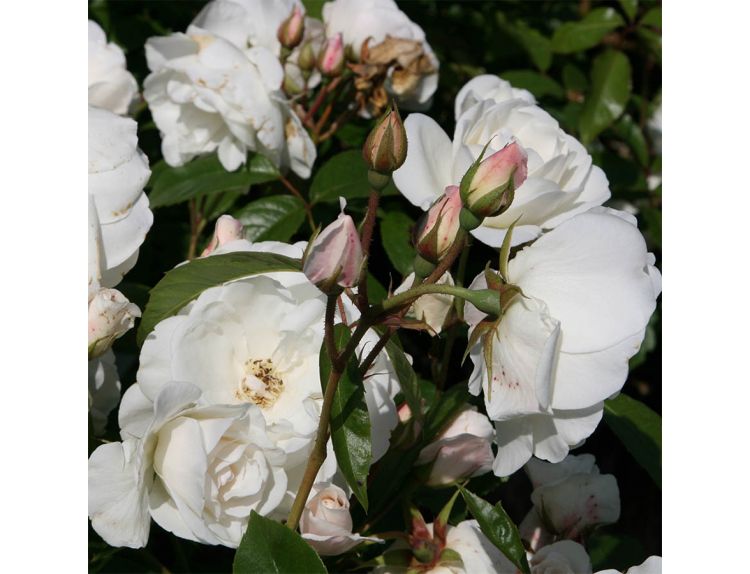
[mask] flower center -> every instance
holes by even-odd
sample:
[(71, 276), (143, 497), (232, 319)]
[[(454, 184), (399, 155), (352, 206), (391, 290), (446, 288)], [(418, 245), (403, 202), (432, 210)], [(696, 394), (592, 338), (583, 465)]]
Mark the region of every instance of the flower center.
[(254, 403), (262, 408), (267, 408), (273, 405), (283, 390), (284, 383), (277, 373), (272, 361), (268, 359), (249, 359), (245, 364), (245, 375), (240, 381), (239, 387), (235, 392), (235, 397), (239, 400)]

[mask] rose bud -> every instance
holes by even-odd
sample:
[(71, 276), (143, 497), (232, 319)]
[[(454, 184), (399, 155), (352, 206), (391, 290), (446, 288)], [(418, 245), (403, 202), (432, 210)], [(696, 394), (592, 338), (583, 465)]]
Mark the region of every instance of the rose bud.
[(333, 290), (335, 285), (342, 287), (352, 287), (357, 283), (364, 258), (358, 232), (352, 218), (344, 213), (343, 209), (337, 220), (330, 224), (315, 238), (306, 255), (303, 267), (303, 271), (310, 281), (327, 293)]
[(291, 49), (295, 48), (302, 41), (304, 30), (304, 16), (299, 6), (295, 6), (292, 12), (288, 18), (282, 22), (277, 32), (277, 37), (282, 46)]
[(116, 289), (100, 289), (89, 302), (88, 313), (88, 349), (89, 360), (99, 356), (109, 349), (113, 342), (128, 330), (133, 327), (135, 318), (141, 316), (141, 311)]
[(414, 240), (415, 247), (419, 255), (428, 262), (436, 264), (443, 258), (454, 242), (459, 229), (459, 217), (462, 206), (461, 195), (457, 186), (446, 186), (444, 194), (423, 216), (415, 231)]
[(465, 207), (476, 217), (481, 219), (498, 215), (506, 211), (513, 201), (515, 190), (523, 184), (527, 175), (527, 154), (519, 144), (514, 141), (482, 161), (482, 154), (463, 177), (460, 186), (461, 194)]
[(330, 77), (335, 77), (340, 75), (343, 71), (345, 59), (344, 53), (343, 38), (341, 32), (326, 40), (319, 54), (317, 62), (319, 71), (324, 75)]
[(216, 249), (230, 242), (243, 238), (243, 226), (241, 222), (233, 217), (225, 214), (219, 217), (216, 223), (213, 237), (211, 241), (201, 254), (201, 258), (207, 256)]
[(309, 39), (300, 49), (298, 58), (297, 59), (297, 66), (304, 72), (311, 72), (315, 66), (317, 58), (314, 43)]
[(381, 541), (377, 539), (368, 538), (352, 533), (352, 519), (349, 509), (350, 505), (345, 492), (336, 485), (322, 483), (313, 487), (319, 492), (309, 499), (302, 513), (299, 524), (302, 537), (321, 555), (328, 556), (341, 554), (349, 550), (364, 540)]
[(382, 174), (390, 174), (401, 166), (405, 162), (407, 151), (407, 141), (406, 132), (397, 108), (389, 108), (369, 134), (363, 147), (363, 156), (368, 167), (372, 170)]
[(421, 451), (416, 464), (421, 465), (433, 462), (427, 482), (431, 486), (447, 485), (463, 479), (481, 475), (491, 471), (494, 458), (491, 446), (494, 435), (493, 426), (485, 415), (477, 412), (475, 407), (466, 407), (451, 424), (447, 426), (435, 440)]

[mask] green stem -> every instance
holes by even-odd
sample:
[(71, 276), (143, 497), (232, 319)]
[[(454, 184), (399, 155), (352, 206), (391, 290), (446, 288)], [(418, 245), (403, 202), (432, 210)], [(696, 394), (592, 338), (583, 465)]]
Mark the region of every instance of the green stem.
[(424, 295), (435, 294), (444, 294), (468, 300), (476, 305), (478, 303), (484, 307), (486, 303), (484, 299), (496, 297), (499, 305), (499, 296), (495, 291), (489, 290), (472, 290), (454, 285), (427, 283), (410, 289), (397, 295), (392, 296), (378, 305), (373, 306), (373, 310), (372, 317), (377, 317), (398, 309), (405, 305), (408, 305), (418, 298)]

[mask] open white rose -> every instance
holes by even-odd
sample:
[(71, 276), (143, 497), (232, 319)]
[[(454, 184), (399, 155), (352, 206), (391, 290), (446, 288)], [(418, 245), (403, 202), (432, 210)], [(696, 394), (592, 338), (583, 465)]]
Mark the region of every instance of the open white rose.
[(617, 482), (613, 475), (601, 475), (592, 455), (567, 456), (561, 463), (553, 464), (532, 458), (525, 467), (535, 487), (531, 497), (534, 506), (518, 527), (522, 537), (530, 543), (531, 548), (536, 550), (548, 544), (555, 538), (564, 538), (576, 540), (595, 526), (617, 522), (620, 515), (620, 500)]
[(151, 517), (165, 529), (180, 537), (208, 544), (221, 544), (235, 548), (239, 544), (251, 510), (267, 515), (279, 505), (286, 491), (287, 477), (284, 470), (285, 454), (274, 446), (266, 433), (266, 424), (259, 408), (251, 404), (231, 405), (205, 404), (198, 388), (188, 383), (171, 382), (163, 386), (154, 402), (145, 396), (137, 383), (128, 389), (123, 399), (119, 415), (123, 441), (105, 444), (97, 448), (89, 459), (89, 514), (93, 527), (106, 542), (114, 546), (142, 547), (147, 543)]
[(358, 61), (366, 41), (371, 54), (374, 48), (376, 55), (380, 46), (384, 59), (389, 60), (394, 56), (394, 63), (390, 68), (385, 86), (387, 91), (396, 98), (400, 106), (406, 109), (423, 109), (428, 106), (437, 87), (439, 63), (425, 37), (424, 31), (401, 11), (394, 0), (334, 0), (323, 5), (323, 17), (328, 38), (342, 33), (345, 46), (351, 46), (351, 56)]
[(476, 408), (467, 406), (458, 415), (429, 445), (422, 449), (417, 460), (417, 465), (432, 463), (427, 485), (441, 485), (448, 484), (464, 479), (481, 475), (491, 471), (494, 457), (491, 447), (494, 436), (494, 428), (485, 415), (477, 412)]
[(89, 302), (88, 313), (88, 345), (90, 358), (98, 357), (110, 348), (115, 339), (119, 338), (134, 325), (135, 318), (141, 316), (140, 309), (116, 289), (100, 289)]
[(567, 540), (563, 540), (544, 547), (528, 558), (532, 574), (592, 574), (591, 560), (585, 550), (580, 544)]
[(135, 78), (127, 71), (125, 57), (121, 48), (113, 43), (107, 43), (105, 33), (97, 23), (89, 20), (88, 25), (88, 104), (108, 110), (120, 115), (126, 114), (130, 105), (137, 96), (138, 88)]
[(137, 123), (131, 119), (119, 116), (111, 112), (89, 106), (88, 116), (88, 136), (89, 258), (89, 296), (100, 287), (114, 287), (133, 266), (137, 259), (139, 249), (153, 221), (147, 197), (143, 189), (150, 176), (147, 157), (137, 148)]
[[(221, 404), (252, 403), (258, 405), (269, 426), (268, 431), (275, 444), (287, 454), (285, 468), (289, 475), (289, 490), (285, 505), (291, 504), (312, 448), (322, 402), (322, 394), (319, 373), (319, 354), (323, 339), (325, 297), (302, 273), (292, 272), (250, 277), (207, 290), (177, 314), (159, 323), (143, 344), (137, 378), (145, 395), (153, 399), (167, 382), (174, 380), (190, 382), (200, 387), (207, 402)], [(365, 379), (366, 399), (371, 420), (373, 461), (379, 459), (387, 450), (390, 433), (397, 423), (396, 405), (393, 399), (400, 389), (393, 369), (384, 352), (377, 357)], [(252, 245), (244, 240), (237, 240), (220, 247), (212, 255), (245, 249), (271, 251), (301, 257), (302, 247), (272, 243)], [(379, 337), (373, 331), (366, 333), (358, 348), (358, 354), (367, 354)], [(329, 480), (336, 469), (335, 457), (329, 456), (318, 477), (320, 481)], [(347, 324), (357, 319), (356, 307), (345, 301)]]
[(465, 86), (455, 106), (460, 109), (475, 98), (476, 103), (463, 111), (457, 119), (453, 141), (433, 119), (421, 114), (411, 114), (404, 122), (410, 147), (405, 162), (393, 175), (394, 182), (403, 195), (413, 204), (425, 210), (442, 194), (446, 186), (459, 184), (463, 176), (488, 142), (486, 156), (498, 151), (515, 139), (528, 155), (528, 173), (526, 181), (516, 189), (512, 206), (501, 215), (487, 218), (471, 233), (482, 242), (493, 247), (501, 246), (507, 228), (520, 217), (513, 234), (513, 244), (517, 245), (532, 240), (544, 230), (553, 228), (573, 216), (601, 204), (610, 197), (608, 182), (602, 170), (592, 164), (591, 158), (580, 142), (560, 129), (558, 123), (546, 112), (522, 97), (517, 97), (508, 83), (506, 91), (498, 89), (488, 92), (499, 99), (480, 99), (472, 89), (467, 89), (473, 81), (482, 86), (485, 77), (478, 77)]
[(245, 162), (248, 151), (256, 151), (270, 158), (277, 166), (290, 168), (301, 177), (308, 177), (316, 156), (316, 150), (309, 136), (281, 92), (283, 70), (277, 57), (266, 48), (259, 46), (243, 50), (225, 39), (192, 25), (185, 34), (176, 33), (166, 37), (150, 38), (146, 44), (146, 57), (151, 74), (144, 81), (144, 96), (150, 106), (154, 120), (162, 135), (162, 150), (166, 163), (179, 167), (197, 156), (217, 151), (219, 160), (227, 171), (234, 171)]
[[(624, 574), (662, 574), (662, 558), (659, 556), (650, 556), (642, 564), (629, 568)], [(619, 570), (609, 569), (607, 570), (600, 571), (595, 574), (620, 574)]]
[[(410, 307), (406, 315), (407, 317), (416, 319), (422, 321), (429, 326), (431, 335), (436, 335), (440, 333), (453, 304), (453, 296), (442, 294), (432, 294), (420, 297)], [(398, 294), (408, 290), (413, 284), (415, 276), (413, 272), (404, 278), (403, 282), (393, 293)], [(437, 282), (437, 284), (455, 285), (453, 279), (450, 273), (446, 272)]]
[(459, 90), (454, 103), (454, 111), (456, 121), (466, 111), (476, 104), (485, 100), (492, 100), (498, 103), (515, 99), (519, 99), (530, 104), (537, 104), (534, 96), (526, 90), (513, 87), (510, 83), (495, 75), (485, 74), (474, 77)]
[(300, 532), (302, 536), (320, 555), (325, 556), (337, 555), (346, 552), (361, 542), (366, 541), (383, 542), (379, 539), (365, 537), (352, 533), (352, 520), (349, 508), (349, 501), (345, 492), (337, 486), (329, 483), (313, 485), (313, 490), (300, 519)]
[(116, 407), (120, 400), (120, 382), (115, 363), (114, 353), (110, 350), (88, 362), (88, 376), (89, 410), (94, 433), (98, 435), (104, 433), (109, 413)]
[[(627, 214), (599, 208), (570, 219), (519, 252), (509, 263), (509, 283), (520, 287), (523, 294), (513, 298), (498, 325), (484, 336), (492, 336), (492, 374), (486, 367), (481, 340), (475, 344), (470, 353), (474, 368), (468, 385), (474, 395), (483, 390), (488, 415), (496, 424), (498, 451), (493, 472), (506, 477), (527, 462), (532, 454), (551, 462), (559, 462), (567, 455), (570, 447), (578, 444), (593, 432), (602, 416), (603, 401), (620, 390), (627, 377), (629, 359), (638, 351), (661, 289), (659, 273), (633, 218)], [(484, 315), (467, 305), (467, 321), (474, 327)], [(483, 273), (472, 282), (472, 288), (482, 288), (487, 284)]]

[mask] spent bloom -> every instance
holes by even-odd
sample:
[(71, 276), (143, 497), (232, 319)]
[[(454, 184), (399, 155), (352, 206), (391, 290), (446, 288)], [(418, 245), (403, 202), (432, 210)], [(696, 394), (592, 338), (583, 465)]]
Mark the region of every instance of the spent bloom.
[(358, 281), (363, 261), (363, 254), (358, 232), (352, 218), (344, 213), (342, 201), (342, 211), (336, 220), (325, 228), (321, 232), (314, 240), (308, 251), (304, 264), (303, 271), (309, 280), (327, 293), (335, 284), (341, 287), (353, 287)]
[(106, 36), (104, 32), (96, 22), (88, 20), (88, 104), (94, 106), (105, 109), (120, 115), (126, 114), (132, 102), (138, 97), (138, 85), (132, 74), (127, 71), (125, 57), (121, 48), (113, 43), (107, 43)]
[(457, 185), (488, 143), (486, 154), (496, 153), (514, 140), (527, 154), (527, 177), (523, 184), (515, 188), (512, 206), (500, 215), (486, 218), (471, 234), (482, 242), (493, 247), (500, 247), (508, 227), (518, 219), (513, 235), (513, 245), (527, 242), (575, 215), (601, 204), (610, 197), (608, 182), (602, 170), (592, 164), (592, 159), (580, 142), (563, 131), (555, 119), (501, 79), (491, 76), (478, 76), (465, 85), (457, 102), (456, 126), (452, 140), (434, 120), (422, 114), (412, 114), (404, 121), (409, 143), (409, 153), (403, 166), (393, 174), (394, 184), (412, 204), (426, 210), (448, 185)]
[(214, 234), (211, 241), (201, 254), (202, 257), (209, 255), (218, 248), (226, 244), (243, 238), (243, 224), (238, 220), (227, 214), (223, 214), (216, 221)]
[[(551, 462), (562, 462), (570, 448), (590, 435), (601, 419), (604, 400), (620, 390), (627, 376), (629, 359), (638, 351), (661, 288), (660, 275), (633, 218), (620, 212), (599, 208), (568, 220), (516, 254), (508, 266), (508, 282), (520, 288), (521, 294), (509, 300), (500, 320), (493, 323), (484, 320), (484, 315), (467, 306), (466, 317), (472, 328), (483, 327), (487, 332), (469, 349), (474, 368), (469, 383), (470, 392), (477, 394), (482, 390), (489, 418), (495, 421), (498, 449), (494, 472), (505, 477), (522, 467), (533, 455)], [(481, 273), (471, 285), (472, 290), (486, 287), (486, 276)]]
[(352, 532), (353, 525), (348, 497), (340, 487), (329, 483), (321, 483), (313, 486), (313, 490), (300, 519), (300, 532), (303, 538), (322, 556), (328, 556), (341, 554), (349, 550), (364, 540), (383, 542), (379, 539), (363, 537)]
[(477, 411), (475, 407), (465, 407), (451, 423), (439, 433), (436, 439), (422, 450), (417, 461), (418, 465), (432, 463), (426, 484), (436, 486), (450, 484), (460, 480), (482, 475), (492, 470), (494, 456), (491, 446), (494, 436), (494, 429), (487, 417)]
[(118, 290), (105, 288), (99, 290), (89, 302), (88, 311), (88, 354), (90, 359), (101, 355), (110, 348), (115, 339), (119, 338), (134, 325), (135, 318), (141, 316), (139, 308), (131, 302)]
[(444, 195), (436, 201), (422, 218), (415, 231), (414, 241), (416, 249), (420, 256), (431, 263), (437, 263), (442, 259), (453, 244), (459, 231), (460, 224), (459, 217), (462, 206), (461, 195), (458, 186), (447, 186)]

